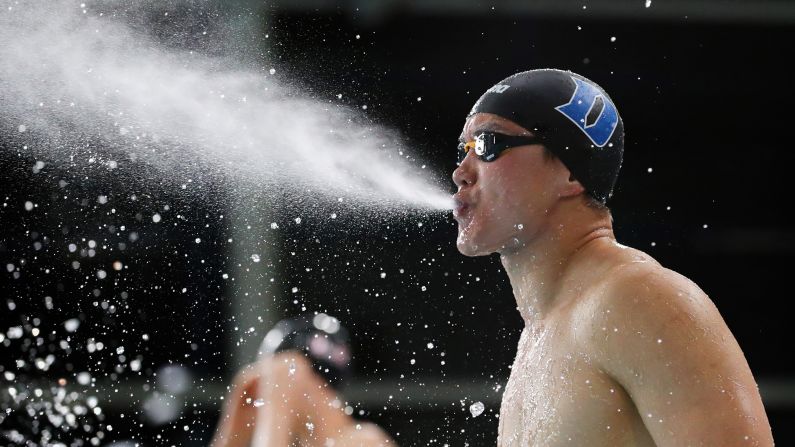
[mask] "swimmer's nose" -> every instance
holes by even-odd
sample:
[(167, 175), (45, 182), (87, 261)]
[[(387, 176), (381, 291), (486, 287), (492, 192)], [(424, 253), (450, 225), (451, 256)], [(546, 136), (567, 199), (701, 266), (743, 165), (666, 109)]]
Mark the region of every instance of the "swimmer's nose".
[(457, 168), (453, 171), (452, 178), (459, 190), (466, 186), (470, 186), (476, 181), (476, 175), (472, 167), (472, 159), (476, 155), (468, 153), (464, 159)]

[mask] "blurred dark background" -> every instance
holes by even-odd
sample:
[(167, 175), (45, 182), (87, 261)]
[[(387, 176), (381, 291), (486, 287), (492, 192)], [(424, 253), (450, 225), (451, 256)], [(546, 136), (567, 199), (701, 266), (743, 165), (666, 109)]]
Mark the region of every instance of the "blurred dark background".
[[(142, 445), (206, 445), (214, 428), (227, 382), (276, 319), (306, 311), (328, 312), (352, 330), (358, 375), (347, 396), (357, 415), (380, 423), (403, 445), (495, 445), (499, 402), (522, 324), (498, 258), (467, 259), (456, 253), (454, 221), (447, 215), (363, 218), (341, 209), (339, 219), (298, 223), (303, 211), (288, 204), (243, 217), (262, 232), (240, 237), (240, 216), (225, 200), (228, 186), (218, 184), (198, 197), (151, 183), (145, 167), (132, 164), (115, 173), (40, 168), (13, 125), (2, 123), (0, 158), (3, 174), (0, 198), (1, 381), (41, 382), (44, 392), (59, 378), (91, 388), (103, 410), (91, 416), (101, 443), (133, 438)], [(694, 280), (715, 302), (743, 350), (759, 384), (778, 446), (795, 444), (795, 367), (790, 359), (788, 272), (795, 249), (795, 229), (788, 218), (790, 173), (795, 157), (787, 146), (791, 104), (795, 98), (787, 71), (795, 29), (795, 8), (786, 1), (645, 3), (640, 0), (560, 3), (356, 2), (330, 6), (324, 2), (300, 1), (264, 6), (241, 4), (252, 15), (261, 51), (253, 59), (312, 97), (358, 107), (371, 121), (398, 129), (431, 171), (448, 177), (454, 168), (456, 140), (473, 101), (487, 88), (513, 72), (548, 67), (570, 69), (599, 83), (612, 97), (625, 121), (627, 148), (611, 207), (619, 241), (650, 253), (664, 265)], [(17, 408), (1, 424), (18, 428), (29, 424)], [(485, 403), (485, 414), (473, 419), (467, 408), (477, 400)], [(249, 269), (260, 269), (257, 280), (243, 280)], [(79, 329), (70, 331), (64, 321), (79, 320)], [(80, 384), (80, 372), (88, 372), (93, 381)]]

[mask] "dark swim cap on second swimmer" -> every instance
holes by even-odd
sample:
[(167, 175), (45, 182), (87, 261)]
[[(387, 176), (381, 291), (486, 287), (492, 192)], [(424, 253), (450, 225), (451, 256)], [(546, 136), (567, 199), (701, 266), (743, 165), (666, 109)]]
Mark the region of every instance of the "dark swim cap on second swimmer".
[(279, 321), (266, 335), (260, 347), (260, 355), (292, 350), (302, 352), (311, 362), (314, 370), (319, 374), (335, 389), (341, 390), (350, 378), (352, 370), (351, 359), (350, 339), (347, 330), (342, 326), (337, 318), (323, 313), (317, 314), (305, 314), (294, 318), (290, 318)]
[(553, 69), (540, 69), (517, 73), (501, 81), (486, 91), (474, 105), (468, 116), (478, 113), (491, 113), (509, 119), (540, 137), (546, 147), (559, 158), (591, 196), (604, 203), (611, 197), (622, 162), (624, 143), (624, 132), (623, 123), (613, 102), (604, 90), (592, 81), (572, 72)]

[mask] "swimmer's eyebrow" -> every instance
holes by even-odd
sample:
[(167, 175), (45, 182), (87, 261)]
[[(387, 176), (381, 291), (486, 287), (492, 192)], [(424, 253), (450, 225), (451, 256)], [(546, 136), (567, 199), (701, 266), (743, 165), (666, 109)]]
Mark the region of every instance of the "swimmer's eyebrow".
[[(472, 134), (476, 135), (483, 132), (493, 132), (497, 133), (500, 132), (505, 132), (505, 130), (497, 123), (490, 122), (486, 122), (476, 127)], [(458, 139), (460, 143), (467, 143), (464, 139), (464, 134), (462, 133)]]

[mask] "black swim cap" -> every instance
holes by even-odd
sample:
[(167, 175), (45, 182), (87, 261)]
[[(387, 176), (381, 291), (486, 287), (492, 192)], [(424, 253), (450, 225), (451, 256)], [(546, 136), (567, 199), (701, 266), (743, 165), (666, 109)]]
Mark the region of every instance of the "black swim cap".
[(350, 339), (347, 331), (335, 317), (321, 313), (319, 314), (305, 314), (294, 318), (290, 318), (279, 321), (266, 335), (260, 347), (260, 355), (292, 350), (305, 354), (312, 364), (314, 370), (318, 373), (334, 388), (338, 390), (342, 388), (350, 378), (352, 370), (351, 365), (351, 358)]
[(476, 102), (468, 116), (478, 113), (492, 113), (513, 121), (541, 138), (545, 146), (561, 160), (591, 196), (603, 203), (610, 199), (622, 163), (624, 144), (624, 132), (623, 123), (613, 102), (604, 90), (592, 81), (572, 72), (553, 69), (539, 69), (514, 74), (488, 89)]

